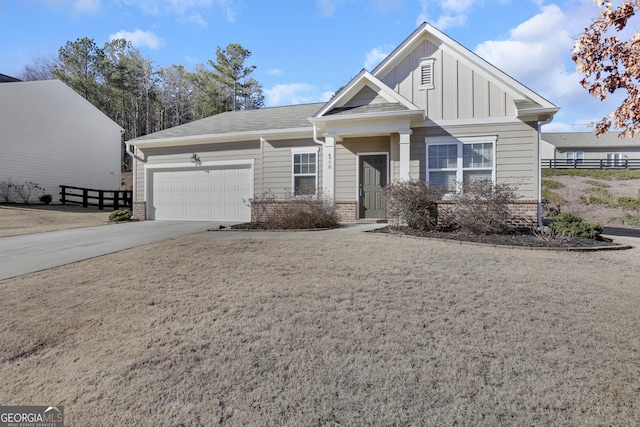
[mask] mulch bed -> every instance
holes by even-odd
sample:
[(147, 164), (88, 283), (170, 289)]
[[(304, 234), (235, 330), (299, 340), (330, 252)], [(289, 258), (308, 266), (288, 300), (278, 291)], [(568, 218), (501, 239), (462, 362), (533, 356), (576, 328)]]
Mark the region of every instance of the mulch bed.
[(510, 246), (517, 246), (535, 248), (590, 248), (620, 246), (608, 239), (602, 238), (597, 240), (585, 238), (575, 237), (554, 241), (548, 241), (534, 235), (528, 230), (515, 230), (510, 234), (471, 235), (454, 232), (429, 232), (411, 229), (407, 227), (388, 226), (383, 228), (378, 229), (371, 231), (377, 233), (398, 234), (403, 235), (468, 242), (491, 245)]

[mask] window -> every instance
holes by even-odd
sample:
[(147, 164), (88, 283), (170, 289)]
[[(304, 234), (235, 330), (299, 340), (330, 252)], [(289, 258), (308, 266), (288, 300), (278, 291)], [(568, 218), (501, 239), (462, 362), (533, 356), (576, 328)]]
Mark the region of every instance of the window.
[(495, 181), (494, 155), (496, 136), (488, 136), (484, 137), (467, 137), (458, 139), (452, 138), (427, 138), (427, 181), (433, 181), (437, 186), (446, 188), (447, 192), (454, 192), (459, 190), (459, 184), (466, 180), (472, 180), (489, 179)]
[(576, 152), (566, 152), (565, 155), (566, 164), (579, 164), (583, 163), (584, 157), (584, 152), (578, 151)]
[(434, 66), (435, 58), (423, 58), (420, 62), (420, 89), (434, 89), (435, 85), (434, 78)]
[(292, 150), (293, 186), (293, 194), (296, 196), (301, 196), (316, 195), (317, 181), (317, 150), (309, 149), (301, 150)]
[(621, 157), (620, 153), (608, 153), (607, 156), (607, 166), (620, 166), (621, 164)]

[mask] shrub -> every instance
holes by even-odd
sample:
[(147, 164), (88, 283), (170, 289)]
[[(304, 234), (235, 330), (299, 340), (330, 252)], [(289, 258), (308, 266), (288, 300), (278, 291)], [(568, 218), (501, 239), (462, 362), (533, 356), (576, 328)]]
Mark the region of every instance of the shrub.
[(400, 222), (406, 222), (407, 226), (413, 229), (427, 231), (434, 229), (436, 227), (438, 219), (438, 208), (437, 203), (444, 195), (445, 190), (435, 186), (433, 182), (426, 183), (419, 180), (410, 180), (389, 184), (383, 190), (383, 195), (387, 210), (388, 217), (395, 218)]
[(339, 225), (339, 217), (334, 203), (332, 199), (325, 197), (299, 196), (291, 196), (281, 200), (277, 200), (274, 196), (269, 194), (258, 198), (254, 198), (249, 200), (253, 212), (255, 213), (256, 221), (268, 229), (306, 229), (329, 228), (334, 227)]
[(583, 218), (576, 214), (568, 212), (557, 214), (550, 226), (554, 233), (558, 235), (570, 237), (582, 237), (586, 238), (597, 239), (602, 231), (602, 227), (598, 224), (585, 222)]
[(7, 203), (11, 202), (13, 198), (15, 191), (15, 184), (11, 182), (11, 178), (9, 178), (8, 181), (4, 181), (0, 182), (0, 201)]
[(624, 225), (628, 225), (633, 226), (640, 227), (640, 216), (636, 215), (633, 215), (629, 213), (625, 213), (622, 217), (615, 218), (619, 221)]
[(507, 184), (495, 184), (489, 179), (473, 180), (463, 182), (462, 192), (455, 194), (452, 199), (455, 203), (452, 213), (452, 225), (460, 231), (465, 233), (481, 235), (499, 233), (503, 233), (512, 227), (513, 216), (511, 212), (510, 205), (516, 201), (518, 197), (514, 188)]
[(39, 199), (41, 203), (47, 204), (47, 205), (51, 203), (53, 199), (51, 194), (44, 194)]
[(32, 195), (34, 196), (38, 193), (44, 192), (44, 189), (39, 186), (38, 184), (31, 181), (27, 181), (22, 184), (13, 184), (15, 191), (25, 204), (29, 204)]
[(121, 210), (116, 210), (112, 212), (109, 216), (109, 221), (119, 222), (122, 221), (128, 221), (132, 218), (132, 214), (129, 210), (123, 209)]
[(565, 185), (557, 181), (549, 179), (542, 179), (542, 186), (547, 188), (550, 189), (556, 189), (563, 188), (564, 186)]

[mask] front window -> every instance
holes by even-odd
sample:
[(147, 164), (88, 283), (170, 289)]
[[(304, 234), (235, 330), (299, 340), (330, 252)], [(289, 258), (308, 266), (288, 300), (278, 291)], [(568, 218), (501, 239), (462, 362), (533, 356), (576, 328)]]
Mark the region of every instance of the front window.
[(301, 196), (316, 195), (317, 179), (317, 151), (313, 152), (292, 152), (293, 172), (293, 194), (296, 196)]
[(455, 192), (459, 190), (459, 186), (463, 181), (487, 179), (495, 180), (494, 155), (496, 136), (488, 137), (470, 137), (457, 139), (447, 138), (427, 139), (427, 181), (433, 181), (436, 186), (443, 187), (449, 192)]

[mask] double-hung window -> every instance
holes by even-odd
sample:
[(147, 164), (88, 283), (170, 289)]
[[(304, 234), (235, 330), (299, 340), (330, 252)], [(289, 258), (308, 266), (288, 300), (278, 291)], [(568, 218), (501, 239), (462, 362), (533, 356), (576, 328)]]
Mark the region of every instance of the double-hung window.
[(571, 165), (578, 164), (582, 164), (584, 160), (584, 152), (580, 151), (576, 151), (578, 152), (566, 152), (565, 155), (566, 164)]
[(489, 136), (454, 138), (450, 137), (434, 138), (426, 138), (427, 166), (426, 180), (434, 182), (436, 186), (444, 187), (448, 193), (460, 190), (460, 184), (467, 180), (475, 180), (488, 179), (495, 182), (495, 145), (497, 136)]
[(611, 167), (615, 166), (619, 166), (622, 164), (621, 161), (621, 157), (620, 153), (607, 153), (607, 166)]
[(294, 196), (315, 196), (317, 193), (317, 166), (318, 148), (300, 148), (298, 149), (292, 149), (292, 187)]

